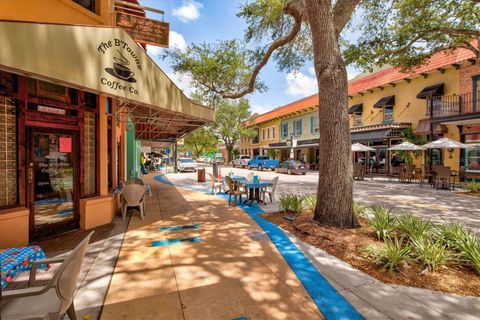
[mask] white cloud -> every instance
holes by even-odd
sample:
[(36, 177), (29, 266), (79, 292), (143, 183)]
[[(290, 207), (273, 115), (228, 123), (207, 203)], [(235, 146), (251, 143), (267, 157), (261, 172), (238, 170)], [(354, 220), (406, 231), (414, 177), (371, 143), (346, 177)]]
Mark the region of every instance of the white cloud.
[[(185, 52), (188, 46), (183, 35), (174, 31), (170, 31), (169, 48), (173, 48), (178, 49), (183, 52)], [(164, 53), (165, 48), (156, 46), (150, 45), (147, 44), (147, 52), (150, 56), (154, 57), (158, 57)]]
[(292, 96), (306, 96), (314, 94), (318, 92), (317, 86), (317, 82), (313, 68), (310, 68), (309, 71), (310, 75), (300, 72), (292, 73), (288, 73), (286, 77), (287, 86), (286, 93)]
[(181, 7), (175, 8), (173, 10), (172, 15), (178, 17), (182, 22), (186, 23), (192, 21), (196, 21), (200, 16), (200, 10), (203, 6), (202, 4), (192, 0), (188, 0), (190, 1), (183, 1), (183, 5)]
[(167, 76), (184, 92), (187, 96), (191, 98), (191, 94), (195, 91), (192, 85), (192, 77), (186, 74), (182, 74), (174, 72), (170, 72), (172, 73), (167, 73)]
[(183, 52), (185, 52), (188, 46), (187, 47), (187, 43), (184, 38), (183, 35), (174, 31), (171, 31), (170, 34), (170, 48), (174, 48), (178, 49)]
[(252, 104), (251, 106), (250, 104), (250, 109), (253, 115), (255, 113), (262, 114), (274, 109), (274, 107), (270, 105), (256, 104)]

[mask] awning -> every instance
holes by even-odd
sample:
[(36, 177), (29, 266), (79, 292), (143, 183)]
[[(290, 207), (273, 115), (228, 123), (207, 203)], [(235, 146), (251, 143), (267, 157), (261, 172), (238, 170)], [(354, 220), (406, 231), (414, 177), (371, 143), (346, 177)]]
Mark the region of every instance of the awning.
[[(424, 119), (420, 120), (414, 132), (415, 135), (429, 135), (431, 134), (430, 127), (430, 119)], [(438, 123), (434, 123), (433, 126), (433, 134), (443, 134), (448, 132), (448, 130), (446, 126), (442, 124)]]
[(363, 141), (365, 142), (382, 141), (389, 137), (390, 132), (391, 134), (392, 129), (386, 129), (384, 130), (369, 131), (352, 133), (351, 138), (352, 142), (359, 142)]
[(177, 139), (200, 126), (213, 121), (214, 113), (213, 109), (192, 102), (167, 76), (146, 53), (125, 31), (120, 28), (32, 23), (0, 21), (0, 39), (2, 39), (2, 48), (0, 52), (0, 69), (44, 80), (119, 99), (127, 109), (127, 115), (133, 118), (134, 122), (149, 127), (148, 131), (138, 126), (137, 131), (144, 133), (136, 138), (149, 139)]
[(358, 113), (362, 113), (363, 111), (363, 103), (358, 103), (360, 104), (356, 104), (349, 108), (348, 111), (349, 114)]
[(440, 96), (444, 94), (444, 84), (442, 83), (440, 84), (438, 84), (426, 87), (419, 93), (417, 94), (417, 98), (420, 99), (425, 99), (432, 96)]
[(389, 96), (381, 98), (377, 103), (375, 103), (373, 107), (376, 108), (381, 108), (385, 106), (394, 106), (395, 104), (395, 96), (393, 95), (391, 96)]

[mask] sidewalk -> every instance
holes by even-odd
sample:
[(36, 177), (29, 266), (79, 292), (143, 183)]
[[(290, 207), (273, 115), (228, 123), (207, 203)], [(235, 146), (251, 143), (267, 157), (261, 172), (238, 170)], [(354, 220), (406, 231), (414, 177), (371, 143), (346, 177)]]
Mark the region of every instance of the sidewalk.
[[(122, 246), (102, 312), (102, 319), (231, 319), (244, 316), (253, 319), (322, 319), (323, 317), (299, 280), (259, 226), (240, 208), (228, 207), (223, 199), (196, 191), (175, 187), (155, 182), (150, 174), (143, 179), (152, 187), (152, 196), (147, 198), (146, 217), (141, 221), (137, 214), (132, 217)], [(152, 242), (182, 237), (197, 237), (200, 242), (152, 247)], [(161, 232), (159, 228), (197, 223), (201, 227), (197, 229)]]

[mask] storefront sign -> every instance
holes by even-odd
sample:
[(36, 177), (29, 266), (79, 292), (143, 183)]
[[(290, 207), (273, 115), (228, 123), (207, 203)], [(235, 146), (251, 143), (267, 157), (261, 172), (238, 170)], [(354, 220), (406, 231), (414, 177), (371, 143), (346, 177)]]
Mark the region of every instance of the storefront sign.
[(60, 137), (59, 140), (59, 152), (62, 153), (71, 153), (72, 151), (72, 138), (70, 137)]
[(38, 107), (37, 105), (37, 111), (47, 113), (59, 115), (64, 115), (66, 114), (66, 110), (62, 109), (55, 108), (44, 106), (39, 105)]
[(164, 47), (169, 47), (169, 23), (150, 19), (144, 17), (132, 15), (120, 12), (116, 12), (116, 25), (122, 28), (136, 41), (141, 43), (154, 45)]

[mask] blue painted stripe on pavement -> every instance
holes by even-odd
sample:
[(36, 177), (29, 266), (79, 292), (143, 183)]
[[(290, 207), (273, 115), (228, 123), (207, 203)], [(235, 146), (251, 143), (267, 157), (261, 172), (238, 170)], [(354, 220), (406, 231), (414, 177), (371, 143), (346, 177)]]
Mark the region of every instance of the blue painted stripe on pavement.
[(183, 244), (196, 243), (201, 242), (201, 238), (199, 237), (185, 237), (181, 238), (176, 238), (172, 239), (162, 240), (153, 241), (151, 245), (152, 247), (167, 246), (179, 244)]
[(197, 224), (190, 224), (189, 225), (185, 225), (173, 226), (159, 228), (161, 232), (173, 231), (182, 230), (186, 230), (199, 229), (201, 225)]
[[(258, 216), (265, 212), (255, 203), (251, 207), (242, 204), (238, 206), (253, 218), (269, 237), (302, 283), (314, 302), (327, 320), (355, 320), (364, 319), (352, 305), (342, 296), (337, 291), (319, 272), (306, 256), (291, 241), (278, 226)], [(157, 182), (175, 186), (164, 174), (153, 177)], [(207, 193), (211, 191), (207, 188), (195, 187), (188, 185), (177, 184), (177, 186)], [(216, 195), (228, 200), (228, 196), (224, 194), (218, 194)]]

